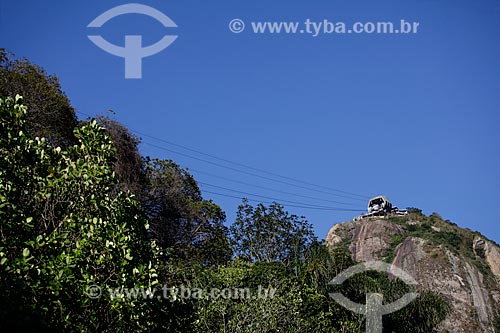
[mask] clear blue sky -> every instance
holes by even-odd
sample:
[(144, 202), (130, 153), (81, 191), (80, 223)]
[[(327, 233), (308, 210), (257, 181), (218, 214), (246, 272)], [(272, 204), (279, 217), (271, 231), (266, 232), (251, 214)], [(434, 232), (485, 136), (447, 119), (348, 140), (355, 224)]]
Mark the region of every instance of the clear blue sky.
[[(114, 109), (116, 119), (132, 129), (226, 159), (304, 181), (367, 196), (385, 194), (399, 207), (416, 206), (428, 214), (434, 211), (464, 227), (479, 231), (500, 243), (500, 147), (500, 1), (402, 0), (241, 1), (227, 0), (208, 1), (178, 0), (140, 2), (166, 13), (179, 27), (166, 29), (157, 21), (144, 15), (125, 15), (112, 19), (99, 29), (91, 29), (86, 26), (102, 12), (127, 1), (49, 1), (3, 0), (0, 6), (0, 46), (31, 60), (59, 77), (65, 91), (78, 111), (93, 115)], [(326, 201), (347, 201), (357, 208), (365, 209), (366, 201), (338, 197), (243, 174), (145, 144), (141, 145), (142, 154), (171, 159), (196, 171), (192, 172), (200, 182), (275, 198), (323, 206), (348, 207)], [(419, 21), (418, 35), (321, 35), (315, 38), (306, 34), (257, 35), (250, 32), (249, 21), (304, 21), (308, 19), (320, 21)], [(106, 53), (94, 45), (86, 36), (96, 32), (112, 43), (123, 45), (124, 35), (142, 35), (144, 45), (153, 44), (167, 34), (179, 35), (178, 39), (164, 51), (143, 60), (143, 79), (124, 80), (124, 60)], [(328, 211), (289, 207), (289, 211), (307, 217), (321, 239), (332, 225), (355, 217), (355, 212)], [(230, 223), (240, 200), (206, 193), (205, 198), (212, 198), (225, 209)], [(227, 25), (234, 17), (247, 21), (247, 29), (238, 35), (230, 32)], [(223, 164), (219, 161), (144, 137), (143, 141)], [(274, 189), (266, 190), (209, 176), (198, 171)], [(203, 185), (204, 190), (238, 196), (244, 195)], [(281, 193), (274, 190), (319, 198), (314, 200)]]

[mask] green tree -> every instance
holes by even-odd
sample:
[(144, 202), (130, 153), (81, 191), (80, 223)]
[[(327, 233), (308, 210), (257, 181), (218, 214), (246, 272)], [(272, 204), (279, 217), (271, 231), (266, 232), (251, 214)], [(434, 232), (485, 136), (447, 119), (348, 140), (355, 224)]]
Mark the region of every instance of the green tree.
[[(20, 104), (20, 97), (0, 99), (0, 220), (0, 288), (9, 292), (3, 294), (0, 314), (2, 330), (25, 330), (22, 316), (39, 319), (32, 323), (37, 330), (43, 325), (52, 331), (107, 332), (126, 331), (135, 332), (152, 330), (157, 324), (149, 319), (153, 309), (152, 303), (137, 299), (124, 297), (120, 294), (114, 298), (107, 290), (127, 287), (148, 288), (157, 284), (158, 260), (159, 250), (147, 234), (148, 223), (139, 203), (130, 195), (122, 193), (110, 195), (116, 181), (113, 176), (112, 165), (114, 149), (110, 139), (95, 121), (75, 129), (75, 136), (79, 143), (66, 149), (54, 148), (42, 138), (32, 139), (26, 135), (27, 108)], [(104, 292), (99, 299), (91, 299), (86, 294), (87, 288), (95, 283)]]
[(105, 130), (107, 135), (112, 139), (116, 152), (114, 155), (115, 159), (113, 165), (113, 169), (118, 181), (117, 186), (117, 190), (126, 192), (129, 191), (135, 195), (140, 201), (145, 181), (145, 177), (143, 167), (143, 161), (137, 146), (140, 142), (139, 138), (134, 135), (124, 126), (118, 122), (106, 116), (99, 116), (95, 119)]
[(447, 301), (440, 295), (429, 291), (423, 291), (416, 300), (399, 311), (384, 318), (384, 331), (400, 333), (398, 332), (422, 333), (433, 332), (437, 327), (446, 317), (451, 312), (451, 307)]
[(326, 295), (330, 289), (329, 282), (340, 273), (351, 266), (355, 264), (347, 248), (340, 246), (327, 246), (323, 243), (315, 241), (307, 248), (297, 270), (299, 274), (305, 282), (315, 288), (318, 292)]
[(288, 266), (292, 264), (296, 264), (309, 245), (316, 240), (312, 227), (304, 217), (299, 217), (285, 211), (283, 206), (277, 203), (273, 203), (267, 207), (260, 203), (255, 207), (251, 206), (246, 199), (238, 208), (237, 217), (230, 228), (231, 240), (236, 255), (242, 259), (254, 262), (272, 262), (276, 261), (284, 263)]
[(187, 263), (218, 264), (227, 263), (231, 257), (231, 249), (229, 245), (227, 228), (223, 224), (226, 218), (224, 211), (212, 201), (203, 199), (196, 181), (190, 173), (172, 161), (145, 158), (144, 163), (146, 182), (142, 196), (142, 202), (151, 222), (151, 230), (160, 247), (166, 251), (170, 250), (183, 262)]
[[(214, 290), (225, 291), (227, 296), (199, 300), (196, 305), (196, 313), (195, 330), (219, 333), (263, 332), (267, 333), (276, 332), (305, 333), (312, 332), (345, 332), (355, 333), (360, 332), (358, 323), (352, 320), (352, 315), (326, 295), (317, 293), (315, 289), (309, 285), (305, 284), (280, 262), (261, 262), (251, 263), (237, 260), (230, 266), (220, 267), (212, 267), (204, 271), (196, 282), (196, 285), (206, 290)], [(231, 295), (226, 292), (231, 290), (244, 290)]]
[(13, 98), (18, 94), (22, 95), (24, 103), (28, 106), (28, 116), (25, 130), (31, 138), (40, 137), (44, 137), (51, 145), (64, 147), (76, 143), (73, 130), (77, 125), (77, 118), (69, 100), (63, 92), (60, 85), (57, 77), (48, 75), (44, 69), (36, 65), (31, 63), (26, 59), (14, 59), (13, 55), (0, 48), (0, 96), (9, 97)]

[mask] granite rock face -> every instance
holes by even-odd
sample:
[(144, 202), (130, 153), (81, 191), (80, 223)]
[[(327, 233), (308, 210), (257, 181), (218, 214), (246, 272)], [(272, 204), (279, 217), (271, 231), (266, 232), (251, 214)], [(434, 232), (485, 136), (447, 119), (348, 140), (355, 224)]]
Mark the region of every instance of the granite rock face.
[[(372, 260), (386, 261), (410, 274), (418, 283), (418, 290), (429, 290), (441, 294), (451, 305), (452, 311), (440, 326), (439, 332), (480, 332), (495, 333), (495, 322), (500, 316), (500, 248), (495, 244), (481, 235), (441, 220), (433, 221), (435, 225), (427, 226), (421, 221), (409, 218), (399, 220), (395, 222), (389, 219), (374, 218), (336, 224), (330, 230), (325, 241), (328, 246), (343, 245), (347, 246), (354, 260), (361, 262)], [(426, 232), (416, 232), (420, 228)]]

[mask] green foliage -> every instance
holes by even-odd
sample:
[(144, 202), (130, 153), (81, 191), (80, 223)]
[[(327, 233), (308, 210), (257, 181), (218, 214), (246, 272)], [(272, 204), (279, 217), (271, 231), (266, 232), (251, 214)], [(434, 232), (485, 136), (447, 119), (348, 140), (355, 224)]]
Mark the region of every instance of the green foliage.
[(309, 244), (316, 240), (312, 227), (305, 218), (290, 214), (284, 210), (284, 207), (277, 203), (273, 203), (267, 207), (260, 203), (255, 207), (251, 206), (246, 199), (238, 208), (237, 218), (230, 228), (231, 236), (231, 241), (236, 255), (242, 259), (250, 261), (271, 262), (275, 261), (282, 262), (289, 266), (296, 264), (303, 253)]
[(429, 221), (430, 219), (431, 223), (439, 221), (443, 221), (442, 217), (439, 214), (435, 212), (434, 212), (429, 216)]
[(366, 272), (360, 273), (348, 279), (340, 286), (335, 285), (330, 287), (330, 291), (340, 292), (351, 300), (357, 303), (364, 304), (366, 303), (366, 295), (369, 293), (379, 293), (383, 295), (384, 303), (390, 303), (400, 298), (406, 293), (414, 291), (411, 286), (407, 285), (399, 279), (390, 279), (385, 273), (374, 271), (368, 271)]
[[(438, 213), (433, 213), (428, 217), (422, 214), (399, 217), (392, 217), (390, 221), (399, 224), (405, 229), (404, 238), (409, 236), (422, 238), (429, 244), (438, 247), (442, 246), (455, 253), (465, 257), (485, 276), (487, 283), (496, 284), (495, 279), (488, 264), (484, 258), (484, 254), (480, 250), (476, 253), (473, 249), (473, 242), (476, 237), (486, 238), (480, 234), (467, 229), (461, 229), (451, 222), (443, 219)], [(394, 259), (390, 253), (392, 246), (385, 258), (385, 262)], [(439, 258), (438, 253), (433, 253), (431, 258)], [(409, 224), (410, 220), (413, 223)]]
[[(11, 291), (1, 309), (3, 319), (12, 317), (11, 324), (16, 320), (18, 311), (40, 319), (38, 324), (45, 323), (53, 330), (74, 331), (146, 331), (155, 325), (148, 317), (152, 307), (139, 299), (113, 298), (105, 292), (109, 288), (136, 287), (149, 287), (157, 284), (158, 251), (154, 242), (150, 241), (147, 231), (148, 224), (138, 202), (131, 196), (120, 193), (111, 197), (110, 191), (115, 182), (112, 171), (113, 149), (110, 139), (95, 121), (76, 129), (74, 134), (79, 143), (66, 149), (54, 148), (43, 139), (31, 139), (26, 134), (27, 108), (20, 104), (21, 97), (0, 99), (0, 217), (3, 222), (0, 226), (0, 284), (2, 289)], [(104, 292), (100, 299), (91, 299), (84, 293), (91, 284), (99, 285)]]
[[(326, 295), (317, 293), (315, 289), (301, 282), (281, 263), (249, 263), (237, 260), (232, 266), (207, 269), (198, 282), (203, 287), (215, 287), (221, 289), (228, 287), (247, 287), (251, 292), (250, 297), (236, 300), (220, 298), (215, 300), (201, 300), (197, 305), (197, 312), (196, 331), (219, 332), (307, 332), (360, 332), (358, 323), (352, 320), (353, 315), (337, 304)], [(259, 297), (265, 295), (264, 289), (269, 291), (267, 298)], [(259, 294), (259, 285), (262, 289)], [(271, 293), (274, 287), (275, 293)]]
[(424, 216), (424, 215), (421, 209), (413, 207), (408, 207), (406, 208), (409, 214), (413, 214), (417, 215)]
[(394, 259), (395, 253), (397, 246), (401, 244), (404, 240), (406, 238), (402, 235), (398, 234), (394, 234), (391, 238), (391, 242), (390, 247), (386, 250), (386, 254), (384, 257), (384, 261), (390, 263), (392, 263), (393, 259)]
[(439, 242), (442, 242), (454, 249), (459, 249), (461, 244), (462, 244), (462, 238), (458, 233), (450, 231), (441, 231), (443, 232), (438, 232), (434, 234), (434, 239)]
[[(141, 163), (141, 183), (123, 174), (116, 179), (114, 171), (127, 169), (125, 163), (117, 169), (117, 154), (122, 149), (121, 159), (134, 158), (133, 164), (137, 171), (136, 142), (125, 129), (114, 123), (101, 120), (106, 130), (95, 121), (85, 122), (74, 130), (75, 145), (55, 148), (44, 139), (27, 136), (27, 108), (21, 104), (21, 97), (0, 99), (0, 219), (0, 290), (0, 327), (3, 331), (100, 332), (362, 332), (364, 318), (345, 309), (328, 296), (331, 279), (354, 263), (345, 247), (327, 248), (316, 240), (310, 224), (302, 217), (291, 215), (279, 204), (251, 206), (244, 201), (230, 230), (237, 259), (232, 261), (228, 231), (224, 225), (225, 215), (218, 205), (203, 198), (194, 177), (172, 161), (144, 159)], [(267, 291), (268, 298), (250, 297), (235, 299), (207, 299), (145, 300), (151, 293), (135, 298), (127, 298), (122, 292), (113, 296), (107, 291), (128, 288), (152, 289), (166, 283), (206, 289), (249, 288), (252, 297)], [(411, 307), (386, 318), (387, 327), (394, 331), (426, 332), (432, 330), (448, 311), (446, 303), (436, 295), (424, 294)], [(410, 289), (398, 280), (393, 281), (378, 272), (367, 272), (351, 278), (339, 288), (342, 293), (355, 302), (364, 302), (367, 292), (382, 292), (387, 301), (395, 300)], [(458, 247), (468, 240), (443, 232), (438, 240)], [(95, 300), (87, 296), (87, 288), (94, 284), (102, 287), (103, 295)], [(431, 222), (417, 227), (409, 233), (432, 233)], [(393, 245), (400, 243), (404, 237), (394, 235)], [(118, 142), (118, 150), (113, 146), (112, 138)], [(119, 181), (130, 187), (117, 187)]]
[[(420, 293), (419, 297), (402, 309), (396, 312), (383, 317), (383, 322), (384, 332), (432, 332), (442, 320), (444, 320), (451, 308), (448, 302), (441, 296), (431, 292), (425, 291)], [(368, 271), (354, 276), (345, 281), (342, 285), (332, 287), (335, 292), (340, 292), (354, 302), (362, 304), (366, 304), (366, 294), (371, 293), (378, 293), (383, 295), (384, 305), (398, 300), (407, 293), (415, 291), (413, 287), (406, 284), (402, 281), (398, 279), (390, 279), (384, 273), (372, 271)]]
[[(408, 225), (406, 226), (407, 231), (406, 235), (425, 239), (438, 245), (443, 245), (452, 250), (456, 252), (460, 251), (464, 248), (466, 248), (464, 239), (461, 234), (457, 230), (434, 230), (433, 227), (438, 223), (443, 221), (436, 215), (431, 215), (431, 217), (427, 219), (422, 220), (420, 223)], [(441, 229), (445, 228), (444, 224), (440, 224)]]
[(230, 260), (232, 253), (228, 239), (228, 232), (223, 223), (226, 218), (224, 211), (211, 200), (203, 200), (196, 181), (189, 172), (172, 161), (145, 158), (144, 164), (146, 184), (144, 185), (141, 200), (150, 220), (152, 232), (159, 245), (164, 251), (171, 250), (182, 262), (201, 263), (209, 265), (226, 263)]
[(433, 332), (440, 322), (444, 320), (451, 310), (451, 307), (447, 301), (440, 295), (430, 292), (422, 292), (416, 300), (397, 312), (384, 318), (384, 331), (399, 333), (407, 332), (416, 333), (424, 333)]
[[(106, 117), (77, 123), (74, 111), (55, 77), (25, 59), (16, 60), (0, 48), (0, 96), (11, 96), (0, 101), (0, 266), (0, 331), (77, 332), (360, 332), (365, 319), (341, 307), (328, 296), (331, 279), (355, 263), (344, 246), (328, 248), (318, 242), (309, 223), (302, 217), (291, 215), (279, 204), (250, 206), (245, 200), (239, 208), (238, 216), (231, 228), (231, 239), (224, 223), (226, 214), (212, 200), (204, 200), (196, 181), (189, 172), (170, 160), (142, 159), (137, 149), (138, 139), (125, 127)], [(259, 287), (277, 288), (273, 298), (207, 299), (145, 300), (150, 294), (130, 299), (119, 293), (113, 297), (108, 291), (135, 288), (149, 289), (163, 285), (185, 285), (197, 288), (250, 288), (256, 297)], [(389, 329), (399, 333), (399, 327), (415, 327), (430, 331), (443, 316), (446, 307), (436, 295), (425, 295), (411, 307), (386, 319)], [(339, 289), (354, 301), (364, 302), (366, 291), (380, 291), (388, 301), (397, 298), (409, 288), (374, 271), (353, 277)], [(469, 238), (446, 232), (434, 239), (460, 249), (472, 242)], [(431, 227), (442, 219), (434, 213), (426, 223), (408, 232), (427, 236), (434, 232)], [(104, 292), (100, 298), (91, 300), (86, 293), (88, 286), (98, 284)], [(423, 217), (422, 210), (410, 209), (409, 217), (394, 217), (394, 222), (403, 225), (410, 218)], [(23, 94), (28, 108), (22, 105), (17, 93)], [(404, 238), (394, 235), (393, 248)], [(232, 245), (238, 258), (232, 261)]]
[(328, 247), (318, 242), (313, 242), (306, 250), (297, 270), (298, 275), (306, 284), (311, 286), (320, 293), (327, 294), (330, 288), (329, 283), (333, 278), (346, 269), (355, 264), (348, 250), (343, 246)]
[(500, 333), (500, 315), (497, 314), (494, 319), (493, 323), (494, 329), (495, 327), (495, 333)]
[(22, 94), (29, 111), (26, 126), (26, 133), (33, 139), (36, 137), (45, 137), (49, 143), (55, 147), (60, 146), (64, 147), (76, 143), (73, 130), (77, 125), (77, 120), (74, 110), (71, 106), (69, 100), (62, 91), (58, 78), (47, 74), (43, 68), (31, 63), (26, 59), (13, 59), (12, 55), (0, 48), (0, 96), (10, 97), (15, 98), (16, 94)]
[[(447, 315), (451, 308), (444, 298), (432, 292), (425, 291), (420, 293), (419, 297), (401, 310), (383, 317), (384, 332), (432, 332), (437, 326)], [(383, 303), (386, 304), (396, 301), (409, 292), (415, 292), (414, 287), (406, 284), (402, 280), (398, 279), (389, 278), (385, 273), (373, 271), (368, 271), (356, 275), (348, 279), (341, 285), (331, 286), (331, 292), (339, 292), (356, 303), (362, 304), (366, 304), (366, 295), (369, 293), (378, 293), (383, 295)]]
[(202, 263), (207, 265), (227, 263), (231, 259), (232, 252), (228, 240), (228, 230), (223, 223), (226, 217), (224, 211), (212, 201), (203, 199), (197, 183), (190, 173), (171, 160), (164, 160), (145, 158), (141, 158), (137, 146), (140, 140), (125, 127), (116, 121), (104, 116), (98, 116), (97, 120), (111, 138), (116, 149), (115, 158), (113, 162), (113, 169), (117, 179), (116, 190), (133, 193), (140, 202), (151, 222), (151, 229), (156, 241), (163, 250), (176, 256), (180, 266), (188, 263)]
[(114, 148), (117, 150), (114, 155), (115, 159), (113, 163), (113, 170), (117, 179), (117, 190), (126, 192), (129, 191), (135, 195), (141, 201), (143, 188), (145, 181), (145, 176), (143, 170), (143, 161), (138, 149), (139, 139), (134, 135), (125, 127), (116, 121), (104, 116), (99, 116), (95, 119), (105, 130), (106, 134), (112, 139)]
[(408, 221), (411, 216), (405, 215), (407, 216), (389, 216), (387, 219), (392, 223), (400, 225), (406, 225)]

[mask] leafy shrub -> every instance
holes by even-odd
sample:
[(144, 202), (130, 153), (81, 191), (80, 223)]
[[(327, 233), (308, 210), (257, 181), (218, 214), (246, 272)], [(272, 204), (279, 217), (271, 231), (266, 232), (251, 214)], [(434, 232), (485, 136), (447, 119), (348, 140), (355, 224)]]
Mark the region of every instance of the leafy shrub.
[[(41, 319), (34, 323), (38, 327), (49, 326), (51, 330), (74, 331), (142, 331), (150, 329), (154, 324), (147, 318), (151, 310), (150, 304), (139, 299), (113, 298), (105, 292), (99, 299), (91, 299), (86, 294), (87, 288), (95, 283), (105, 290), (126, 287), (149, 287), (157, 283), (157, 250), (155, 244), (149, 240), (148, 223), (138, 202), (131, 196), (121, 193), (111, 196), (110, 192), (115, 182), (112, 170), (113, 148), (110, 140), (95, 121), (74, 130), (79, 144), (66, 149), (54, 148), (43, 139), (37, 138), (33, 140), (26, 135), (27, 108), (21, 104), (21, 97), (0, 99), (0, 217), (2, 221), (0, 228), (0, 287), (11, 292), (7, 296), (7, 304), (23, 304), (23, 313)], [(16, 308), (3, 307), (1, 317), (8, 319), (15, 314)], [(3, 322), (4, 328), (13, 323)]]
[(398, 234), (394, 234), (391, 238), (391, 242), (390, 247), (386, 250), (384, 258), (384, 261), (390, 263), (393, 261), (395, 255), (395, 251), (398, 245), (402, 243), (405, 238), (403, 235)]
[(77, 143), (73, 130), (77, 125), (77, 118), (69, 100), (63, 92), (60, 85), (58, 78), (47, 74), (45, 70), (39, 66), (31, 63), (26, 59), (14, 59), (13, 55), (1, 48), (0, 49), (0, 96), (15, 98), (16, 94), (20, 94), (24, 97), (24, 101), (27, 105), (29, 111), (26, 117), (25, 129), (27, 134), (33, 139), (37, 136), (40, 137), (45, 137), (48, 142), (55, 147), (58, 146), (66, 147)]
[(462, 238), (457, 232), (449, 231), (440, 231), (442, 232), (437, 232), (433, 234), (435, 239), (438, 241), (442, 241), (443, 242), (450, 247), (456, 250), (459, 250), (462, 243)]
[[(197, 283), (204, 288), (214, 287), (218, 288), (233, 287), (250, 287), (253, 297), (235, 300), (219, 298), (215, 300), (202, 300), (197, 303), (197, 319), (195, 325), (195, 331), (235, 333), (246, 332), (289, 332), (293, 333), (310, 332), (346, 332), (361, 333), (359, 325), (352, 314), (333, 301), (329, 296), (317, 293), (315, 289), (301, 281), (281, 263), (250, 263), (238, 260), (231, 267), (213, 267), (204, 271)], [(276, 289), (273, 298), (258, 299), (257, 289), (259, 285)]]
[(399, 333), (407, 332), (416, 333), (424, 333), (433, 332), (439, 323), (444, 320), (451, 310), (451, 306), (449, 304), (441, 295), (429, 291), (425, 292), (422, 292), (416, 300), (400, 310), (383, 318), (384, 322), (384, 331)]
[(230, 228), (231, 238), (231, 242), (235, 251), (235, 255), (249, 261), (259, 261), (270, 262), (277, 261), (282, 262), (289, 266), (297, 264), (298, 260), (310, 244), (316, 241), (312, 226), (305, 218), (286, 212), (283, 206), (275, 202), (266, 207), (262, 204), (259, 204), (254, 207), (248, 203), (248, 200), (243, 200), (242, 204), (238, 207), (237, 218)]
[(500, 315), (496, 315), (493, 322), (493, 327), (494, 325), (495, 331), (496, 333), (500, 333)]
[(421, 209), (413, 207), (408, 207), (406, 208), (409, 214), (414, 214), (423, 216), (424, 215)]

